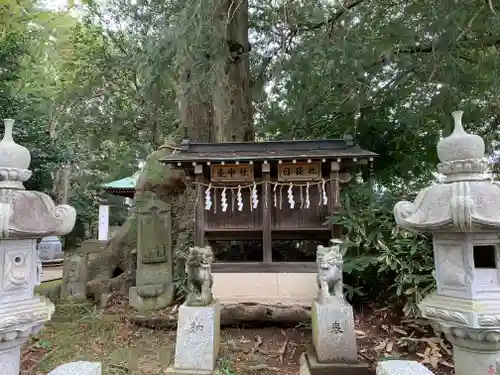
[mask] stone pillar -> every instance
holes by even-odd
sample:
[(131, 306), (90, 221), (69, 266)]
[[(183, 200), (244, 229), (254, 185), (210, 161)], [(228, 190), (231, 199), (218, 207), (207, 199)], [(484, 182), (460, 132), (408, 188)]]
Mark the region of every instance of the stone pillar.
[(173, 271), (172, 230), (171, 205), (163, 201), (153, 193), (144, 191), (136, 193), (137, 233), (138, 237), (137, 244), (137, 263), (136, 286), (129, 289), (129, 304), (139, 310), (156, 310), (164, 308), (171, 304), (174, 296)]
[(434, 330), (438, 333), (444, 333), (453, 346), (456, 375), (485, 375), (493, 372), (500, 355), (500, 184), (485, 176), (488, 164), (485, 154), (485, 144), (481, 137), (466, 133), (461, 124), (462, 111), (452, 113), (455, 123), (453, 134), (439, 141), (437, 149), (440, 162), (437, 167), (444, 179), (420, 192), (414, 203), (405, 201), (397, 203), (394, 209), (395, 219), (400, 226), (409, 230), (433, 233), (433, 241), (437, 292), (425, 297), (419, 306), (422, 316), (431, 320)]
[(65, 258), (63, 270), (63, 280), (60, 297), (61, 299), (80, 300), (85, 300), (87, 295), (86, 291), (87, 277), (87, 272), (88, 254), (82, 251), (74, 250), (65, 254)]
[(34, 287), (40, 284), (41, 264), (37, 250), (37, 238), (48, 236), (68, 234), (72, 229), (76, 219), (76, 212), (72, 207), (65, 205), (56, 206), (49, 196), (40, 192), (25, 190), (23, 183), (31, 177), (31, 172), (28, 168), (31, 160), (29, 150), (15, 143), (12, 137), (13, 120), (5, 120), (5, 133), (0, 145), (0, 212), (0, 374), (5, 375), (19, 375), (20, 357), (20, 349), (30, 336), (41, 329), (44, 322), (49, 320), (54, 310), (53, 304), (47, 299), (34, 294)]

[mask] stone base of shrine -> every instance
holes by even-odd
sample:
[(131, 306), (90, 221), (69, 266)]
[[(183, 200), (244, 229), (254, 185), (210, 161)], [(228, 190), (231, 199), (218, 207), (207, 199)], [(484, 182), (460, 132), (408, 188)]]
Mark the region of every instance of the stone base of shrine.
[(165, 291), (158, 296), (149, 298), (144, 298), (139, 295), (137, 291), (137, 287), (133, 287), (129, 288), (129, 304), (136, 309), (140, 311), (154, 311), (162, 309), (168, 306), (171, 302), (173, 298), (174, 292), (174, 285), (170, 284), (169, 286), (165, 287)]
[(373, 373), (370, 367), (367, 363), (360, 362), (356, 363), (324, 363), (318, 361), (313, 351), (309, 351), (302, 354), (299, 360), (300, 366), (299, 375), (372, 375)]
[(214, 281), (212, 291), (214, 295), (222, 304), (245, 303), (254, 303), (273, 304), (277, 303), (286, 304), (305, 304), (311, 307), (311, 302), (317, 295), (317, 288), (316, 273), (213, 273)]
[(188, 370), (172, 368), (169, 368), (165, 371), (166, 375), (213, 375), (217, 372), (214, 370), (215, 371), (197, 370)]

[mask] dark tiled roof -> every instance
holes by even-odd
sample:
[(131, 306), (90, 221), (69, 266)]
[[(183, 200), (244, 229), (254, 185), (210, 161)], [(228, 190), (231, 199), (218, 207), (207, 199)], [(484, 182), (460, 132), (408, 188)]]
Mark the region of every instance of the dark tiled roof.
[(351, 139), (336, 139), (332, 140), (278, 141), (261, 142), (221, 143), (190, 143), (184, 140), (180, 150), (160, 160), (167, 163), (202, 161), (235, 161), (254, 160), (293, 159), (324, 158), (351, 158), (353, 157), (368, 158), (377, 156), (377, 154), (360, 148), (353, 143)]

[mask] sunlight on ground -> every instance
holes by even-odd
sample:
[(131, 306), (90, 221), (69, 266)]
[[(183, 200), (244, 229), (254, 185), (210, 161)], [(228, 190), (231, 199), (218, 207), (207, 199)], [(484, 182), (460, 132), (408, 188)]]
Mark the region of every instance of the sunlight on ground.
[(121, 375), (125, 374), (152, 375), (164, 374), (164, 370), (168, 365), (172, 356), (172, 332), (156, 331), (148, 329), (132, 329), (129, 323), (119, 318), (108, 317), (100, 318), (98, 312), (89, 304), (64, 303), (56, 305), (56, 312), (50, 322), (46, 324), (42, 332), (31, 341), (29, 350), (45, 352), (37, 366), (37, 370), (45, 373), (66, 362), (81, 360), (94, 361), (99, 361), (103, 363), (103, 375)]
[[(157, 330), (139, 327), (129, 322), (127, 312), (111, 313), (102, 313), (89, 303), (60, 301), (55, 303), (56, 309), (51, 321), (47, 323), (42, 331), (23, 348), (21, 375), (45, 374), (64, 363), (81, 360), (102, 362), (102, 375), (164, 375), (166, 369), (172, 362), (176, 332), (167, 330)], [(242, 375), (259, 373), (259, 375), (296, 375), (298, 371), (298, 359), (309, 339), (309, 330), (272, 328), (252, 329), (231, 328), (221, 331), (221, 345), (217, 363), (217, 375)]]
[(54, 280), (41, 283), (42, 284), (36, 287), (35, 288), (35, 293), (44, 294), (44, 292), (47, 292), (57, 286), (61, 284), (62, 284), (62, 279), (57, 279), (59, 280)]

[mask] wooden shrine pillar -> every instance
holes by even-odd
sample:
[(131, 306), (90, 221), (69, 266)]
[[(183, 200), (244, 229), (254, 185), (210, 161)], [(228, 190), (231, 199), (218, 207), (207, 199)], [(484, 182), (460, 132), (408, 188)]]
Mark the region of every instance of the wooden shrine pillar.
[(270, 181), (270, 164), (265, 161), (262, 165), (262, 179), (263, 183), (262, 188), (262, 194), (263, 202), (261, 202), (262, 206), (262, 229), (263, 260), (264, 263), (272, 263), (272, 219), (271, 215), (272, 211), (270, 188), (271, 190)]
[[(330, 175), (329, 194), (330, 196), (328, 202), (328, 214), (329, 216), (339, 212), (340, 206), (340, 186), (339, 177), (340, 163), (337, 161), (332, 161), (330, 164)], [(340, 229), (332, 223), (330, 221), (329, 226), (331, 233), (331, 238), (337, 238), (340, 234)]]
[(194, 164), (195, 174), (195, 181), (197, 182), (196, 195), (196, 200), (197, 204), (195, 208), (195, 223), (196, 227), (195, 236), (194, 240), (195, 246), (204, 247), (205, 245), (205, 229), (206, 225), (205, 222), (204, 197), (204, 186), (202, 185), (204, 181), (203, 166), (199, 164)]

